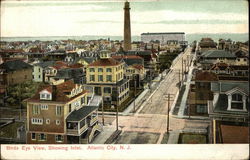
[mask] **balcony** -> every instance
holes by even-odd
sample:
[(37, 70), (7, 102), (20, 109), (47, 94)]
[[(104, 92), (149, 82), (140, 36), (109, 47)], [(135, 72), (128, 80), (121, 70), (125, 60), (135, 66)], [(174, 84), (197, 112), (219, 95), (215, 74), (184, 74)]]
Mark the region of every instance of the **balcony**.
[(88, 125), (86, 123), (81, 125), (79, 121), (78, 123), (76, 122), (68, 122), (67, 125), (67, 134), (70, 135), (79, 136), (88, 129)]
[(97, 120), (97, 116), (96, 116), (90, 120), (90, 126), (92, 126), (96, 121), (97, 123), (98, 118)]

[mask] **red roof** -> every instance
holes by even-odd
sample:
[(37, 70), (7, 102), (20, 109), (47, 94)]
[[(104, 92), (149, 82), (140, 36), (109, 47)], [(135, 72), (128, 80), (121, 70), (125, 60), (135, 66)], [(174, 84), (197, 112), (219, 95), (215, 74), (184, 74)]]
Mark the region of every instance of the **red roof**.
[(225, 63), (217, 63), (213, 65), (210, 69), (211, 70), (217, 69), (217, 68), (221, 70), (225, 70), (229, 65)]
[(54, 68), (58, 70), (64, 68), (68, 68), (68, 65), (64, 62), (60, 61), (56, 61), (54, 66), (51, 66)]
[(123, 58), (132, 59), (144, 59), (142, 57), (135, 55), (116, 55), (112, 56), (112, 58), (117, 59), (125, 59)]
[(91, 66), (115, 66), (121, 64), (121, 63), (112, 58), (107, 58), (109, 59), (100, 59), (88, 65)]
[(72, 89), (76, 87), (76, 83), (75, 85), (72, 79), (61, 84), (54, 86), (55, 87), (54, 91), (52, 85), (48, 85), (44, 86), (38, 90), (36, 94), (31, 98), (27, 101), (32, 102), (40, 102), (40, 97), (39, 93), (43, 90), (46, 90), (52, 93), (52, 97), (53, 97), (52, 101), (61, 102), (66, 102), (70, 101), (75, 98), (86, 93), (86, 90), (83, 90), (82, 93), (70, 98), (66, 96), (72, 91)]
[(135, 64), (131, 66), (134, 67), (136, 69), (140, 70), (144, 68), (143, 65), (138, 64)]
[(220, 125), (222, 139), (223, 143), (231, 143), (229, 144), (236, 143), (249, 143), (249, 127), (245, 126), (241, 126), (225, 125)]
[(70, 67), (68, 68), (82, 68), (84, 66), (81, 64), (73, 64), (68, 66)]

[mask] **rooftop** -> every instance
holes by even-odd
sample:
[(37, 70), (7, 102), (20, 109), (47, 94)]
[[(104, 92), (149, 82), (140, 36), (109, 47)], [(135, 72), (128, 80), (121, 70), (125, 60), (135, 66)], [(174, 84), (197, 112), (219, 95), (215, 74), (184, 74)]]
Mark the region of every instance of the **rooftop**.
[(43, 90), (46, 90), (52, 93), (52, 102), (67, 102), (73, 100), (73, 99), (86, 93), (85, 89), (84, 91), (83, 89), (82, 93), (69, 98), (67, 95), (72, 91), (72, 89), (76, 87), (76, 85), (72, 80), (68, 80), (70, 81), (67, 81), (58, 85), (54, 85), (55, 89), (54, 90), (52, 85), (48, 85), (44, 86), (38, 90), (34, 96), (27, 101), (34, 102), (41, 102), (39, 93)]
[(115, 66), (121, 64), (121, 63), (112, 58), (107, 58), (109, 59), (100, 59), (88, 65), (91, 66)]
[(201, 56), (205, 58), (235, 58), (237, 57), (233, 54), (229, 52), (222, 50), (208, 50), (210, 51), (205, 51), (204, 54), (203, 52)]
[(79, 121), (88, 116), (89, 114), (98, 109), (98, 106), (83, 106), (83, 107), (77, 110), (75, 110), (69, 114), (69, 116), (65, 119), (68, 121)]
[(205, 72), (207, 71), (203, 72), (197, 72), (195, 76), (195, 81), (210, 81), (210, 82), (214, 81), (218, 81), (218, 78), (216, 74), (211, 72)]
[(5, 69), (5, 70), (7, 73), (10, 72), (19, 70), (28, 69), (32, 68), (33, 66), (20, 60), (12, 60), (14, 61), (9, 61), (5, 62), (0, 65), (0, 69)]
[(222, 142), (225, 143), (231, 143), (229, 144), (236, 143), (249, 143), (249, 127), (245, 126), (241, 126), (225, 125), (220, 125), (221, 134)]
[(169, 34), (186, 34), (183, 32), (164, 32), (154, 33), (150, 32), (152, 33), (148, 32), (147, 33), (143, 33), (140, 35), (156, 35)]

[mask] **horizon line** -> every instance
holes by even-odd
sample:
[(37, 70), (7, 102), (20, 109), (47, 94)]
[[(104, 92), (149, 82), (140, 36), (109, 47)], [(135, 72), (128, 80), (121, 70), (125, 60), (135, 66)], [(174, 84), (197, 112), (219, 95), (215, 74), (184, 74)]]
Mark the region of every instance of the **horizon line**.
[[(102, 37), (106, 36), (117, 37), (123, 37), (123, 35), (58, 35), (54, 36), (54, 35), (52, 36), (0, 36), (0, 38), (26, 38), (41, 37), (74, 37), (89, 36), (98, 36)], [(208, 33), (210, 32), (202, 33), (188, 33), (182, 32), (187, 35), (190, 34), (188, 35), (193, 34), (249, 34), (248, 32), (242, 33), (230, 33), (226, 32), (220, 33)], [(149, 33), (163, 33), (161, 32), (146, 32)], [(142, 35), (132, 35), (131, 37), (139, 36), (139, 37)], [(171, 32), (167, 32), (167, 33), (171, 33)], [(175, 32), (173, 32), (173, 33), (177, 33)]]

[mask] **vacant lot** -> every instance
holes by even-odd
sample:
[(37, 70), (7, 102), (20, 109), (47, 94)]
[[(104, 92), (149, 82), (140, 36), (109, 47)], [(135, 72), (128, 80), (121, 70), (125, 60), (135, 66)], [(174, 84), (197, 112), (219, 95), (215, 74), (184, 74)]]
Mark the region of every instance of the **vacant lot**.
[(133, 132), (127, 131), (129, 132), (124, 132), (120, 135), (115, 143), (116, 144), (156, 144), (160, 134), (156, 133), (142, 132)]
[(207, 142), (207, 136), (203, 134), (196, 134), (186, 133), (182, 133), (184, 134), (180, 134), (179, 140), (179, 144), (206, 144)]

